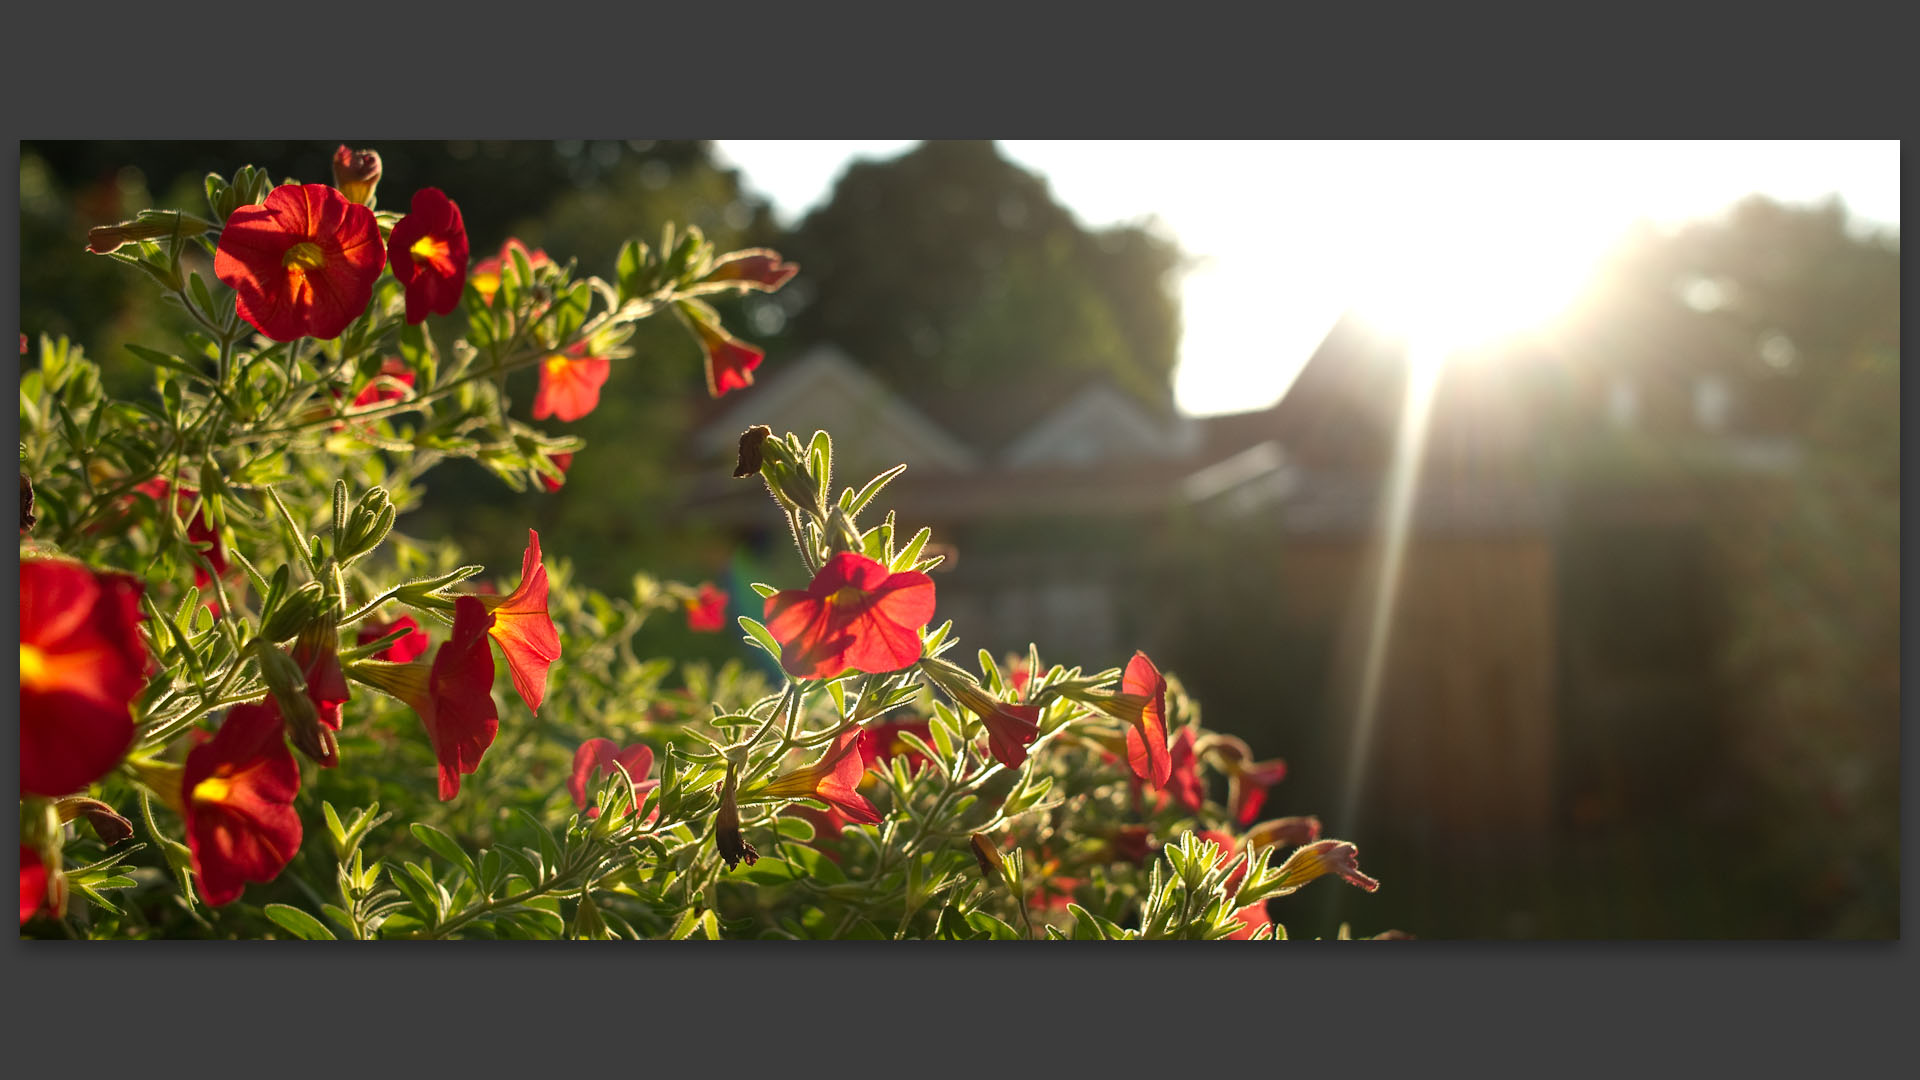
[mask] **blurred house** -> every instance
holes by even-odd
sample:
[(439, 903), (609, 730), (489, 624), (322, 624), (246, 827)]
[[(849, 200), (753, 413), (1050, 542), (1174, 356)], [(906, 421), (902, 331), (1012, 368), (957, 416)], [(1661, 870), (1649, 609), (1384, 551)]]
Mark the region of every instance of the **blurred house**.
[[(901, 461), (910, 465), (878, 501), (896, 512), (903, 538), (924, 524), (957, 555), (939, 570), (939, 620), (954, 618), (967, 646), (1003, 655), (1039, 642), (1043, 660), (1098, 668), (1121, 664), (1136, 646), (1188, 679), (1213, 725), (1248, 736), (1260, 753), (1283, 753), (1330, 795), (1346, 769), (1382, 549), (1384, 496), (1406, 405), (1408, 371), (1402, 349), (1350, 317), (1330, 332), (1281, 401), (1266, 409), (1197, 419), (1123, 392), (1101, 378), (1047, 376), (979, 398), (913, 398), (872, 378), (852, 357), (822, 346), (766, 374), (752, 392), (720, 400), (695, 433), (688, 512), (733, 527), (744, 543), (774, 561), (790, 541), (762, 486), (729, 477), (739, 432), (757, 423), (806, 436), (821, 428), (834, 436), (836, 483), (856, 485)], [(1532, 354), (1450, 363), (1439, 379), (1413, 501), (1402, 583), (1391, 624), (1366, 775), (1366, 821), (1445, 849), (1539, 843), (1565, 819), (1646, 794), (1607, 780), (1606, 754), (1587, 752), (1647, 723), (1701, 706), (1715, 610), (1697, 536), (1704, 505), (1681, 490), (1643, 483), (1574, 482), (1565, 466), (1570, 437), (1669, 415), (1672, 378), (1637, 385), (1556, 383), (1552, 358)], [(1735, 461), (1767, 470), (1791, 461), (1791, 445), (1744, 422), (1736, 385), (1708, 380), (1683, 391), (1697, 424)]]

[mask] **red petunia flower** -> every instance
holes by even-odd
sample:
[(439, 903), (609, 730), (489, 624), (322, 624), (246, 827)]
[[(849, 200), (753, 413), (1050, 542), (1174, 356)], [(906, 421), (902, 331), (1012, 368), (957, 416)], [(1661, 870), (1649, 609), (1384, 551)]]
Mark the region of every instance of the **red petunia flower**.
[(1288, 768), (1284, 760), (1273, 759), (1265, 762), (1249, 762), (1238, 767), (1231, 772), (1237, 823), (1244, 827), (1254, 822), (1266, 800), (1269, 788), (1284, 779)]
[(1024, 658), (1014, 658), (1009, 665), (1009, 699), (1016, 701), (1023, 700), (1027, 688), (1034, 674), (1030, 669), (1028, 660)]
[(710, 396), (717, 398), (730, 391), (749, 387), (753, 382), (753, 371), (764, 359), (764, 351), (732, 337), (720, 324), (717, 315), (703, 305), (681, 301), (676, 307), (686, 316), (685, 321), (693, 331), (705, 357), (705, 370)]
[[(659, 780), (647, 779), (655, 757), (647, 744), (634, 744), (621, 749), (606, 738), (593, 738), (583, 743), (576, 752), (568, 784), (568, 789), (577, 807), (585, 811), (587, 818), (597, 818), (600, 812), (597, 805), (592, 805), (592, 791), (598, 787), (602, 777), (613, 775), (613, 764), (618, 763), (632, 780), (636, 794), (644, 798), (646, 792), (658, 786)], [(621, 813), (629, 809), (623, 794), (615, 805)], [(657, 817), (657, 808), (649, 817), (650, 821)]]
[[(338, 655), (338, 634), (336, 625), (329, 620), (322, 620), (309, 626), (297, 636), (289, 653), (305, 678), (305, 692), (314, 705), (321, 723), (334, 732), (341, 730), (340, 706), (349, 700), (350, 694)], [(316, 761), (324, 767), (335, 767), (338, 762), (337, 755), (330, 750)]]
[(404, 664), (408, 663), (425, 654), (430, 644), (429, 637), (412, 616), (404, 614), (397, 619), (385, 623), (369, 621), (363, 624), (357, 634), (356, 642), (363, 645), (377, 641), (395, 631), (403, 629), (407, 632), (386, 648), (373, 654), (372, 659)]
[(542, 561), (538, 533), (530, 529), (528, 545), (523, 555), (522, 580), (513, 593), (505, 597), (491, 596), (478, 597), (494, 617), (489, 632), (498, 643), (507, 662), (515, 688), (535, 715), (544, 697), (548, 670), (561, 654), (561, 643), (548, 611), (548, 577)]
[(540, 366), (540, 383), (533, 406), (532, 417), (537, 420), (553, 417), (565, 422), (577, 420), (593, 411), (599, 403), (600, 390), (610, 375), (610, 360), (605, 357), (586, 355), (587, 343), (581, 342), (566, 351), (548, 356)]
[(1136, 651), (1124, 672), (1122, 682), (1122, 697), (1130, 702), (1139, 701), (1138, 707), (1130, 712), (1126, 741), (1129, 765), (1138, 776), (1161, 786), (1168, 784), (1171, 768), (1165, 723), (1167, 682), (1144, 652)]
[(696, 632), (718, 632), (724, 628), (729, 597), (727, 592), (716, 587), (710, 582), (705, 582), (700, 585), (696, 596), (687, 603), (687, 620), (689, 628)]
[(782, 646), (781, 664), (794, 678), (819, 679), (835, 677), (848, 669), (875, 674), (900, 670), (919, 660), (923, 648), (919, 632), (931, 618), (936, 604), (932, 579), (919, 572), (889, 573), (885, 565), (858, 553), (840, 552), (830, 558), (805, 590), (783, 590), (765, 599), (764, 614), (768, 630)]
[(839, 810), (850, 822), (877, 824), (882, 821), (876, 809), (857, 789), (865, 768), (859, 750), (861, 728), (853, 726), (843, 731), (821, 758), (811, 766), (774, 778), (757, 794), (770, 798), (816, 798)]
[(501, 285), (501, 276), (503, 268), (516, 250), (528, 259), (530, 267), (535, 270), (554, 264), (544, 252), (538, 249), (529, 252), (519, 240), (510, 238), (503, 244), (499, 255), (484, 259), (475, 264), (468, 279), (482, 296), (483, 301), (490, 306)]
[(907, 766), (910, 773), (930, 759), (899, 736), (908, 731), (930, 744), (932, 740), (930, 720), (899, 720), (872, 724), (861, 733), (861, 752), (869, 767), (885, 764), (896, 755), (907, 755)]
[(1018, 768), (1027, 758), (1026, 748), (1039, 738), (1038, 722), (1043, 709), (1039, 706), (1007, 704), (994, 697), (978, 684), (943, 662), (922, 665), (926, 674), (951, 700), (980, 718), (988, 731), (990, 755), (1009, 769)]
[(455, 598), (455, 619), (450, 639), (440, 645), (430, 666), (424, 660), (406, 664), (362, 661), (351, 669), (355, 677), (407, 703), (421, 718), (439, 762), (439, 798), (446, 802), (458, 795), (461, 775), (473, 773), (498, 732), (498, 714), (491, 692), (495, 669), (486, 634), (495, 621), (479, 597), (461, 595)]
[(48, 906), (48, 873), (38, 851), (26, 845), (20, 845), (20, 922), (23, 926), (36, 914)]
[(203, 899), (213, 907), (226, 904), (241, 896), (247, 882), (273, 881), (300, 847), (302, 832), (300, 819), (292, 804), (300, 786), (299, 768), (284, 739), (282, 716), (269, 697), (259, 704), (234, 706), (214, 737), (202, 739), (187, 755), (181, 780), (182, 806), (192, 865)]
[[(575, 454), (568, 452), (551, 454), (551, 460), (559, 469), (564, 477), (570, 466)], [(557, 492), (564, 486), (564, 479), (556, 479), (541, 473), (540, 482), (550, 492)]]
[(1227, 940), (1252, 940), (1257, 932), (1263, 927), (1274, 925), (1264, 900), (1239, 909), (1234, 914), (1234, 918), (1239, 924), (1239, 928), (1227, 936)]
[(460, 210), (439, 188), (428, 187), (414, 193), (408, 214), (392, 227), (388, 243), (388, 259), (395, 277), (405, 288), (406, 316), (408, 324), (420, 324), (428, 314), (448, 315), (458, 306), (468, 275), (468, 240)]
[(712, 269), (702, 278), (702, 282), (737, 282), (744, 288), (767, 292), (776, 291), (798, 272), (798, 264), (783, 263), (778, 252), (765, 248), (751, 248), (729, 253), (714, 264)]
[(128, 575), (96, 573), (78, 562), (27, 557), (20, 562), (20, 777), (22, 794), (58, 797), (80, 790), (115, 768), (135, 739), (135, 723), (129, 707), (146, 683), (153, 663), (139, 632), (141, 584)]
[(262, 204), (240, 207), (227, 219), (216, 248), (215, 275), (235, 290), (238, 314), (272, 340), (286, 342), (305, 336), (336, 339), (367, 307), (387, 256), (372, 212), (326, 184), (282, 185), (267, 194)]
[(401, 399), (407, 396), (407, 391), (415, 386), (415, 374), (400, 357), (383, 357), (380, 373), (350, 402), (352, 407), (357, 408)]
[(1191, 813), (1198, 813), (1204, 807), (1205, 787), (1198, 775), (1194, 750), (1194, 728), (1190, 726), (1183, 726), (1174, 740), (1169, 752), (1169, 781), (1161, 787), (1171, 792), (1180, 805)]

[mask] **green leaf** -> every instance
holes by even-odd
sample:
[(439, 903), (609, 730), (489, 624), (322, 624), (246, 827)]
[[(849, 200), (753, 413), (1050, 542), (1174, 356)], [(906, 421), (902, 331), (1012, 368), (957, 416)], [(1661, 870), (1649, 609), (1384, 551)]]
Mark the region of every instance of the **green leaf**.
[(302, 940), (335, 940), (335, 936), (316, 918), (304, 911), (286, 904), (272, 903), (265, 906), (264, 912), (273, 922)]
[(410, 829), (416, 839), (447, 861), (464, 869), (469, 878), (478, 877), (478, 870), (473, 860), (451, 836), (431, 825), (416, 822), (410, 825)]
[(780, 645), (763, 624), (747, 616), (740, 616), (736, 619), (749, 636), (747, 640), (764, 650), (778, 662), (781, 655)]
[(983, 911), (972, 911), (966, 917), (967, 923), (975, 929), (987, 933), (995, 940), (1020, 940), (1022, 935), (1005, 922)]
[(847, 506), (848, 517), (853, 518), (892, 480), (900, 475), (907, 468), (907, 464), (900, 464), (875, 477), (855, 495)]

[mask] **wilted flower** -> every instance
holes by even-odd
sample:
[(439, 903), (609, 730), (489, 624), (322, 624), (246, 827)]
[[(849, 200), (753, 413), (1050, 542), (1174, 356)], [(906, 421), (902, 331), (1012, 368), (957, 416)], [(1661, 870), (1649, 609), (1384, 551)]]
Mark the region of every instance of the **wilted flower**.
[(776, 291), (800, 269), (797, 264), (783, 263), (778, 252), (765, 248), (753, 248), (732, 252), (718, 260), (703, 278), (701, 282), (736, 282), (743, 288), (766, 292)]
[(1380, 883), (1357, 868), (1357, 846), (1349, 842), (1334, 840), (1320, 840), (1297, 848), (1279, 868), (1281, 888), (1275, 895), (1285, 895), (1314, 880), (1329, 873), (1337, 875), (1349, 883), (1368, 892), (1377, 891)]
[(717, 850), (730, 869), (742, 861), (752, 864), (759, 858), (757, 850), (741, 836), (737, 801), (738, 765), (730, 762), (722, 786), (719, 807), (716, 812), (714, 833)]
[(235, 706), (212, 739), (205, 738), (188, 753), (182, 778), (183, 808), (192, 866), (206, 903), (219, 907), (239, 897), (248, 883), (274, 880), (299, 848), (302, 836), (300, 819), (292, 804), (299, 788), (299, 769), (283, 738), (282, 718), (270, 699), (260, 704)]
[(395, 277), (405, 288), (406, 320), (412, 325), (422, 321), (429, 314), (449, 315), (458, 305), (468, 276), (468, 240), (460, 210), (439, 188), (427, 187), (413, 194), (409, 213), (392, 227), (388, 243), (388, 258)]
[(55, 809), (61, 822), (69, 822), (81, 817), (87, 820), (102, 843), (111, 846), (132, 838), (133, 830), (132, 824), (103, 801), (86, 796), (76, 795), (60, 798), (55, 803)]
[[(601, 778), (612, 774), (614, 764), (618, 764), (632, 780), (636, 795), (643, 797), (647, 791), (658, 786), (659, 781), (648, 779), (654, 756), (650, 746), (640, 743), (621, 748), (605, 737), (586, 740), (576, 751), (567, 787), (576, 805), (590, 818), (598, 818), (599, 806), (592, 804), (591, 790), (597, 787)], [(618, 811), (623, 812), (629, 808), (624, 793), (615, 804)]]
[(725, 591), (719, 589), (710, 582), (703, 582), (699, 587), (695, 596), (687, 601), (687, 621), (690, 629), (697, 632), (718, 632), (725, 626), (727, 605), (730, 595)]
[(96, 573), (78, 562), (24, 557), (20, 564), (20, 778), (22, 795), (62, 796), (82, 789), (114, 768), (135, 739), (135, 724), (129, 707), (146, 683), (153, 662), (139, 633), (141, 584), (127, 575)]
[(364, 206), (372, 206), (376, 185), (381, 177), (382, 163), (377, 152), (370, 150), (352, 150), (343, 144), (334, 153), (331, 164), (335, 185), (347, 201)]
[(919, 632), (932, 617), (935, 604), (933, 581), (924, 574), (913, 572), (890, 573), (884, 565), (859, 553), (841, 552), (830, 557), (805, 590), (783, 590), (766, 599), (764, 612), (767, 629), (782, 646), (781, 664), (796, 679), (834, 678), (848, 669), (875, 674), (896, 671), (915, 663), (923, 652)]
[(1280, 846), (1293, 847), (1311, 843), (1319, 838), (1321, 824), (1318, 818), (1313, 816), (1289, 816), (1266, 821), (1247, 830), (1243, 840), (1249, 851), (1268, 846)]
[(283, 185), (268, 193), (261, 205), (241, 206), (227, 219), (216, 249), (214, 269), (218, 279), (236, 290), (238, 314), (272, 340), (286, 342), (305, 336), (326, 339), (338, 337), (367, 307), (387, 256), (372, 212), (325, 184)]
[(407, 631), (389, 646), (373, 654), (372, 659), (402, 664), (410, 662), (424, 654), (430, 646), (430, 639), (411, 615), (403, 615), (390, 622), (366, 621), (356, 634), (356, 643), (364, 645), (377, 641), (398, 630)]
[(760, 798), (816, 798), (837, 809), (851, 822), (878, 824), (881, 818), (871, 803), (857, 791), (865, 767), (859, 749), (861, 730), (858, 726), (849, 726), (841, 732), (831, 747), (812, 765), (774, 778), (754, 794)]
[(462, 595), (455, 598), (455, 619), (450, 639), (439, 646), (431, 665), (419, 660), (405, 665), (366, 660), (352, 665), (351, 675), (408, 704), (422, 720), (439, 762), (439, 798), (447, 802), (459, 794), (460, 776), (473, 773), (498, 732), (498, 714), (491, 692), (496, 667), (486, 637), (494, 619), (478, 597)]
[(610, 362), (607, 357), (587, 355), (588, 342), (580, 342), (561, 353), (550, 354), (540, 365), (540, 383), (532, 408), (532, 417), (537, 420), (553, 417), (565, 422), (574, 421), (592, 412), (599, 404), (600, 390), (610, 375)]

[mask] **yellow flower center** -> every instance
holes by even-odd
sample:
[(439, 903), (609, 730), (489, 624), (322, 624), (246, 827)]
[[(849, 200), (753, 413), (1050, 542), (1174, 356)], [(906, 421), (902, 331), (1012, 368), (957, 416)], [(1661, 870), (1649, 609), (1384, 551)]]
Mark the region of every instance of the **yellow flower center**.
[(841, 588), (831, 595), (829, 602), (836, 606), (845, 607), (857, 605), (865, 601), (868, 595), (866, 591), (850, 585)]
[(321, 248), (315, 243), (303, 241), (292, 246), (283, 257), (283, 265), (290, 269), (296, 268), (304, 271), (320, 269), (325, 266), (325, 257)]
[(227, 801), (233, 785), (229, 779), (215, 776), (207, 778), (196, 785), (192, 793), (192, 801), (196, 802), (223, 803)]
[(450, 273), (453, 268), (449, 256), (449, 245), (443, 240), (428, 236), (416, 241), (409, 249), (410, 254), (415, 262), (432, 266), (438, 271)]
[(570, 362), (564, 355), (555, 354), (548, 357), (544, 363), (546, 374), (550, 377), (560, 377), (565, 375), (569, 366)]
[(38, 647), (23, 642), (20, 647), (20, 673), (22, 687), (42, 690), (51, 680), (52, 666), (45, 652)]

